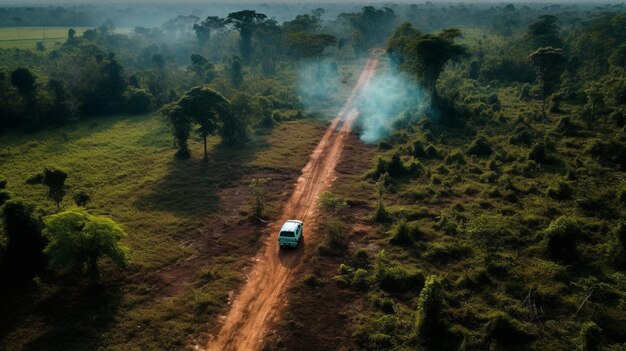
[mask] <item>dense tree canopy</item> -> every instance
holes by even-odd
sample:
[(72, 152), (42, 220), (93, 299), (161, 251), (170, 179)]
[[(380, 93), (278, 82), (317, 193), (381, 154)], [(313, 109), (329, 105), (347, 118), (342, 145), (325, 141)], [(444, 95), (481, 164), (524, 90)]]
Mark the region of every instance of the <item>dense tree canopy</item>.
[(85, 272), (93, 279), (97, 278), (99, 273), (98, 263), (100, 258), (106, 257), (110, 259), (118, 266), (124, 268), (129, 264), (128, 253), (128, 248), (119, 242), (127, 235), (115, 222), (108, 218), (91, 215), (81, 210), (76, 209), (67, 211), (47, 217), (45, 221), (44, 234), (49, 241), (44, 251), (49, 258), (49, 268), (70, 272)]

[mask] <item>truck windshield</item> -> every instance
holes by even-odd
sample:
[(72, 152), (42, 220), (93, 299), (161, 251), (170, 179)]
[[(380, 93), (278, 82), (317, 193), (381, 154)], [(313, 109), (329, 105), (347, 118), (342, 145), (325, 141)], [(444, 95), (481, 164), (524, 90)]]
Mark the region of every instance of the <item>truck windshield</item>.
[(280, 236), (283, 237), (295, 237), (294, 232), (286, 231), (282, 231), (281, 233), (280, 231)]

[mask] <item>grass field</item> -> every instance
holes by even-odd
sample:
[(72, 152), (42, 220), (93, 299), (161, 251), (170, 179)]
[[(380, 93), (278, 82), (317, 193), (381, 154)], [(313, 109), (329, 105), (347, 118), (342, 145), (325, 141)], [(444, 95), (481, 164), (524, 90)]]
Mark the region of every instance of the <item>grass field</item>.
[[(157, 350), (181, 348), (189, 337), (211, 329), (207, 324), (226, 306), (229, 291), (235, 289), (243, 277), (244, 269), (258, 248), (259, 227), (243, 215), (248, 199), (247, 179), (260, 173), (265, 177), (279, 179), (268, 184), (268, 201), (276, 201), (297, 176), (297, 170), (303, 166), (325, 127), (324, 123), (311, 120), (289, 121), (257, 135), (243, 147), (224, 147), (216, 136), (209, 139), (209, 161), (202, 161), (201, 141), (196, 136), (191, 140), (192, 159), (184, 161), (173, 160), (174, 150), (168, 128), (159, 117), (147, 115), (138, 117), (123, 116), (99, 119), (28, 135), (12, 134), (0, 136), (0, 175), (8, 180), (8, 189), (14, 196), (36, 203), (48, 214), (55, 210), (43, 187), (26, 185), (25, 180), (47, 165), (54, 165), (67, 170), (69, 191), (61, 207), (71, 207), (71, 194), (78, 189), (88, 189), (93, 199), (88, 208), (90, 212), (106, 215), (119, 222), (128, 235), (124, 242), (131, 248), (131, 267), (126, 273), (106, 268), (103, 273), (104, 288), (94, 292), (79, 280), (69, 284), (57, 284), (46, 278), (18, 291), (3, 291), (1, 301), (11, 301), (10, 305), (0, 302), (3, 317), (0, 323), (0, 349), (6, 350), (71, 349)], [(225, 240), (216, 235), (233, 222), (241, 222), (232, 237)], [(228, 192), (238, 192), (238, 196), (227, 196)], [(279, 138), (282, 144), (272, 146)]]
[[(0, 30), (0, 48), (36, 49), (37, 42), (43, 42), (46, 48), (50, 49), (65, 42), (67, 38), (68, 31), (71, 27), (2, 27)], [(88, 27), (72, 27), (76, 31), (76, 35), (81, 36), (87, 30), (92, 29)], [(114, 32), (124, 34), (129, 32), (131, 29), (119, 28)]]

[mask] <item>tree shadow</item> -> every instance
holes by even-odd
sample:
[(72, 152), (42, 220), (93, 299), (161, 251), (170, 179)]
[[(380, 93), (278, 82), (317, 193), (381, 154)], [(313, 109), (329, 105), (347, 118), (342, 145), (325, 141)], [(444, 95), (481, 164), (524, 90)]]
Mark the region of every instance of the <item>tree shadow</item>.
[(3, 316), (2, 330), (0, 338), (4, 338), (26, 321), (34, 318), (42, 322), (45, 327), (44, 332), (24, 344), (22, 350), (93, 350), (98, 349), (105, 344), (107, 334), (114, 324), (116, 315), (121, 302), (121, 293), (118, 286), (90, 286), (81, 284), (58, 288), (40, 302), (34, 305), (35, 298), (38, 294), (34, 287), (16, 287), (11, 293), (11, 298), (3, 301), (10, 301), (11, 307), (3, 306)]
[(169, 160), (168, 169), (166, 175), (154, 184), (152, 192), (137, 199), (133, 205), (137, 208), (144, 211), (162, 211), (190, 217), (201, 217), (219, 210), (219, 190), (237, 185), (238, 181), (249, 172), (248, 163), (254, 159), (256, 153), (268, 147), (267, 144), (257, 141), (235, 146), (220, 144), (216, 145), (208, 154), (208, 159), (204, 159), (202, 154), (194, 153), (189, 160)]

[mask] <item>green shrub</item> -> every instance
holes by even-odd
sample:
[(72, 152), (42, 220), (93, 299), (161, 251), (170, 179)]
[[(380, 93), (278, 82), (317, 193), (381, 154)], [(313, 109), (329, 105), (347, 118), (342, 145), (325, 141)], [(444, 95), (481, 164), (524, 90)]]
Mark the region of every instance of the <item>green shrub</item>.
[(422, 342), (427, 343), (436, 343), (437, 336), (441, 334), (444, 325), (442, 316), (444, 307), (444, 299), (442, 286), (436, 275), (430, 275), (426, 280), (418, 298), (416, 322), (416, 331)]
[(483, 157), (491, 155), (494, 152), (491, 146), (484, 136), (480, 136), (473, 140), (468, 149), (466, 154), (472, 155), (481, 156)]
[(347, 202), (332, 192), (327, 191), (321, 194), (319, 198), (318, 203), (321, 208), (327, 209), (331, 209), (337, 212), (347, 207)]
[(368, 290), (370, 287), (371, 283), (371, 279), (369, 274), (367, 270), (360, 268), (358, 268), (354, 273), (351, 283), (352, 283), (352, 286), (359, 290)]
[(555, 132), (568, 136), (575, 136), (579, 134), (579, 129), (581, 128), (572, 122), (570, 117), (566, 116), (564, 116), (559, 119), (554, 129)]
[(472, 252), (470, 247), (453, 242), (445, 242), (441, 243), (432, 243), (424, 253), (423, 257), (430, 262), (434, 262), (440, 264), (445, 264), (457, 261), (469, 256)]
[(327, 224), (325, 230), (325, 234), (323, 243), (318, 247), (319, 253), (323, 255), (338, 255), (343, 253), (347, 248), (345, 236), (345, 232), (346, 228), (345, 224), (339, 220), (334, 220)]
[(379, 223), (383, 223), (388, 222), (391, 220), (391, 215), (387, 210), (383, 202), (381, 202), (383, 201), (379, 202), (374, 214), (374, 220)]
[(440, 157), (440, 155), (439, 151), (433, 144), (429, 144), (424, 150), (427, 157), (431, 159), (438, 158)]
[(317, 275), (313, 274), (305, 274), (307, 275), (303, 276), (302, 281), (304, 284), (310, 287), (314, 287), (321, 286), (322, 284), (322, 282)]
[(419, 234), (419, 230), (414, 226), (409, 226), (405, 220), (401, 220), (397, 226), (392, 230), (391, 234), (390, 243), (401, 246), (408, 246), (413, 244), (413, 239)]
[(547, 250), (549, 257), (554, 260), (568, 262), (574, 261), (577, 257), (577, 243), (581, 235), (580, 224), (572, 218), (564, 216), (561, 216), (551, 223), (549, 226), (544, 232), (547, 242)]
[(602, 334), (602, 330), (597, 324), (592, 321), (584, 323), (581, 328), (580, 333), (580, 351), (595, 351), (600, 350), (601, 338)]
[(546, 163), (548, 160), (547, 154), (546, 147), (544, 143), (537, 143), (532, 146), (532, 147), (528, 155), (528, 159), (534, 161), (538, 163)]
[(10, 193), (8, 191), (4, 190), (0, 190), (0, 207), (6, 203), (7, 201), (11, 199)]
[(548, 188), (548, 194), (551, 198), (561, 200), (570, 199), (573, 194), (573, 188), (569, 184), (562, 180), (559, 180), (556, 185)]
[(462, 165), (466, 164), (466, 162), (462, 152), (459, 150), (455, 150), (446, 156), (445, 161), (445, 163), (449, 165), (454, 164)]
[(494, 313), (489, 316), (489, 319), (484, 328), (484, 334), (486, 335), (487, 339), (496, 341), (500, 346), (509, 347), (521, 348), (522, 345), (527, 343), (532, 340), (532, 335), (525, 330), (526, 328), (518, 321), (507, 314), (499, 311)]
[(620, 269), (626, 268), (626, 224), (620, 223), (613, 229), (612, 233), (614, 237), (614, 242), (612, 252), (612, 259), (614, 266)]
[(617, 165), (622, 171), (626, 170), (626, 143), (616, 139), (613, 139), (606, 142), (596, 138), (587, 148), (587, 152), (593, 157), (602, 163), (609, 165)]
[(154, 106), (154, 97), (148, 90), (144, 89), (138, 89), (132, 88), (125, 93), (126, 103), (126, 109), (129, 113), (134, 114), (144, 114), (149, 112), (153, 110)]
[(91, 198), (88, 192), (84, 190), (80, 190), (76, 192), (75, 192), (72, 197), (76, 205), (80, 207), (86, 207), (87, 203), (91, 200)]

